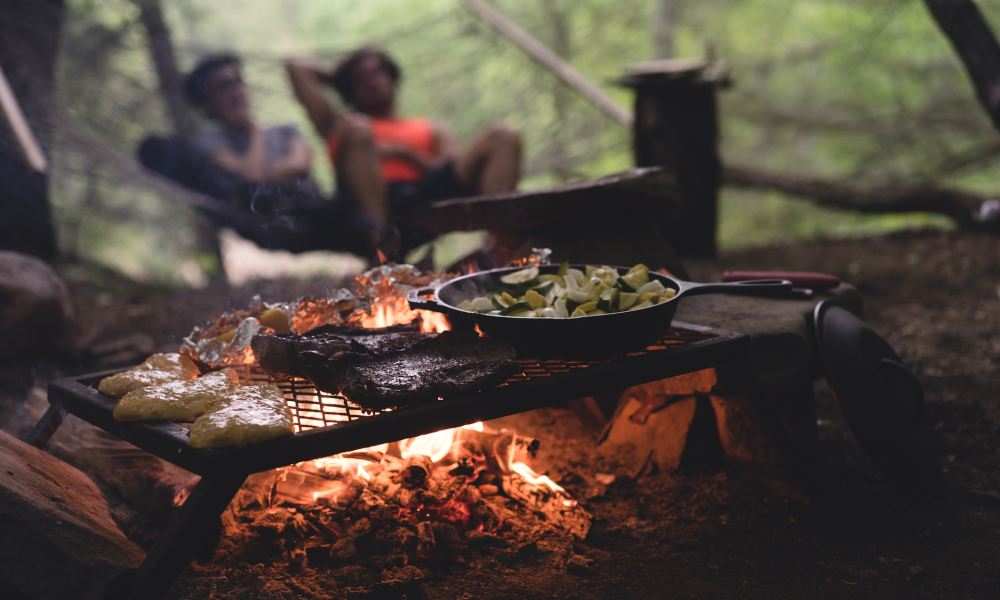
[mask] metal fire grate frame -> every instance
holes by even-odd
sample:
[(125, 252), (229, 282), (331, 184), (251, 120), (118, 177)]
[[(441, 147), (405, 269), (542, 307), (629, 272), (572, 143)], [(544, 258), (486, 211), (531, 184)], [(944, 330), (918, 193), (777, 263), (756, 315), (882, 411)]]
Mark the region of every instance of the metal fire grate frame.
[(278, 381), (302, 429), (292, 436), (239, 448), (195, 449), (187, 445), (188, 428), (174, 423), (123, 423), (115, 421), (112, 412), (118, 400), (97, 392), (97, 383), (115, 370), (56, 380), (49, 385), (50, 406), (29, 437), (29, 442), (43, 448), (68, 412), (159, 457), (202, 476), (136, 572), (116, 581), (109, 597), (154, 600), (165, 595), (171, 583), (197, 553), (215, 545), (212, 532), (218, 531), (218, 520), (249, 474), (308, 460), (538, 408), (573, 399), (724, 364), (745, 348), (747, 336), (678, 322), (660, 340), (640, 351), (598, 361), (518, 359), (522, 369), (496, 388), (391, 411), (367, 413), (341, 396), (318, 394), (306, 380)]
[[(255, 383), (272, 383), (282, 390), (291, 413), (296, 432), (335, 426), (351, 421), (374, 417), (392, 411), (376, 411), (359, 406), (343, 395), (318, 390), (310, 380), (299, 377), (287, 378), (277, 378), (258, 368), (250, 367), (241, 370), (239, 374), (244, 384)], [(660, 339), (641, 350), (621, 356), (598, 359), (541, 359), (525, 358), (516, 360), (520, 368), (497, 387), (502, 389), (552, 377), (571, 376), (575, 373), (599, 365), (604, 365), (657, 353), (681, 346), (717, 338), (718, 334), (706, 330), (675, 327), (666, 332)]]

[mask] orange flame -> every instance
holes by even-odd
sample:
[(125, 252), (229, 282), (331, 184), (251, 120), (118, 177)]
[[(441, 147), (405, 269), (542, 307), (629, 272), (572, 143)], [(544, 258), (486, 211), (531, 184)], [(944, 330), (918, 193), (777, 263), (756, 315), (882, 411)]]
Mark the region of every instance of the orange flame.
[(433, 463), (440, 462), (450, 455), (453, 461), (457, 459), (457, 452), (458, 448), (456, 432), (460, 429), (471, 429), (477, 431), (483, 431), (483, 422), (478, 422), (457, 428), (447, 429), (404, 440), (399, 442), (400, 456), (405, 459), (420, 455), (428, 456)]
[(569, 507), (576, 506), (577, 502), (571, 498), (565, 490), (546, 475), (541, 475), (532, 470), (528, 465), (522, 462), (512, 461), (509, 466), (511, 470), (521, 476), (527, 483), (535, 485), (544, 486), (554, 493), (562, 497), (564, 506)]
[(423, 310), (412, 310), (402, 292), (387, 279), (385, 283), (379, 282), (376, 286), (377, 292), (376, 299), (371, 303), (369, 312), (360, 314), (360, 326), (367, 328), (381, 328), (399, 324), (409, 324), (419, 317), (420, 321), (420, 330), (425, 333), (439, 333), (451, 330), (451, 326), (444, 314)]
[(387, 256), (382, 252), (380, 248), (376, 248), (376, 256), (378, 261), (380, 265), (385, 265), (388, 261)]

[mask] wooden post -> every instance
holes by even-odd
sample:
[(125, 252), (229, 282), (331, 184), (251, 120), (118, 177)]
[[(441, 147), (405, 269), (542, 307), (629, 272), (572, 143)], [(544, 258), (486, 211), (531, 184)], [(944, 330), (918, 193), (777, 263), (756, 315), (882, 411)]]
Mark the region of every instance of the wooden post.
[(633, 125), (633, 148), (636, 166), (662, 166), (675, 175), (679, 189), (680, 203), (678, 210), (661, 223), (666, 235), (681, 256), (698, 257), (712, 257), (716, 255), (717, 197), (721, 179), (721, 164), (719, 158), (716, 89), (728, 82), (724, 67), (717, 62), (671, 59), (653, 61), (630, 67), (620, 83), (635, 90), (635, 109)]
[[(9, 88), (8, 106), (12, 106), (12, 98), (17, 99), (23, 112), (23, 123), (15, 116), (11, 124), (13, 131), (0, 122), (0, 248), (34, 255), (47, 260), (57, 258), (58, 247), (49, 204), (49, 180), (46, 173), (36, 169), (45, 165), (44, 156), (51, 155), (53, 135), (54, 75), (64, 9), (64, 0), (4, 0), (0, 18), (0, 65)], [(23, 135), (29, 128), (37, 142), (25, 159), (20, 142), (28, 140)]]

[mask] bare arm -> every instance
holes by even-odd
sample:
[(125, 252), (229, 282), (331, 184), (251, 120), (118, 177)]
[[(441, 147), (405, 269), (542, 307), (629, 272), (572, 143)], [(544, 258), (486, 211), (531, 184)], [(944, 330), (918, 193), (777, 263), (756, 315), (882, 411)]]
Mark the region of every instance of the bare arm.
[(253, 126), (247, 150), (244, 154), (237, 154), (227, 149), (221, 149), (209, 155), (209, 160), (224, 169), (240, 176), (250, 181), (263, 181), (266, 177), (266, 171), (264, 141), (264, 134), (257, 126)]
[(342, 117), (328, 99), (325, 82), (330, 76), (330, 69), (317, 60), (306, 57), (286, 59), (285, 65), (293, 91), (297, 99), (305, 109), (309, 118), (318, 134), (325, 139), (331, 135), (337, 128)]
[(437, 123), (432, 123), (433, 149), (431, 153), (424, 153), (406, 146), (389, 142), (378, 143), (378, 150), (381, 156), (397, 158), (408, 161), (424, 172), (435, 168), (454, 158), (456, 153), (454, 136), (449, 129)]
[(311, 153), (305, 141), (300, 137), (292, 140), (287, 156), (267, 166), (264, 179), (271, 180), (283, 180), (308, 175), (311, 167)]

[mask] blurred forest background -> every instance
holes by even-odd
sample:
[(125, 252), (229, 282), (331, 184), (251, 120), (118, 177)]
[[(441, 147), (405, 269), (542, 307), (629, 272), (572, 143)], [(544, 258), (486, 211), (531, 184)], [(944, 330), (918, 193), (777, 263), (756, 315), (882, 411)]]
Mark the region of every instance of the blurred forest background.
[[(929, 182), (989, 194), (996, 193), (992, 175), (1000, 158), (1000, 144), (951, 47), (919, 0), (547, 0), (543, 2), (493, 0), (492, 4), (599, 85), (622, 106), (631, 109), (631, 93), (613, 83), (628, 64), (660, 57), (716, 57), (730, 64), (734, 85), (720, 92), (721, 150), (725, 163), (872, 186)], [(451, 124), (462, 140), (489, 122), (502, 120), (523, 131), (526, 151), (524, 189), (602, 175), (632, 166), (629, 130), (606, 116), (470, 13), (460, 0), (304, 0), (280, 2), (265, 0), (172, 0), (161, 4), (182, 72), (206, 52), (228, 50), (241, 54), (254, 109), (263, 123), (294, 123), (309, 135), (314, 151), (314, 174), (329, 191), (333, 184), (321, 143), (309, 127), (286, 82), (280, 60), (291, 55), (310, 54), (330, 58), (366, 42), (383, 45), (405, 69), (400, 112), (431, 117)], [(146, 134), (170, 132), (167, 109), (160, 92), (139, 7), (132, 0), (67, 0), (56, 82), (56, 135), (51, 194), (63, 255), (104, 264), (138, 279), (167, 283), (192, 282), (215, 267), (199, 241), (196, 213), (147, 181), (133, 160), (135, 147)], [(876, 216), (828, 210), (776, 193), (722, 188), (719, 244), (723, 252), (753, 245), (862, 234), (902, 227), (950, 227), (945, 217), (919, 214)], [(1000, 1), (982, 0), (978, 6), (994, 25), (1000, 16)]]

